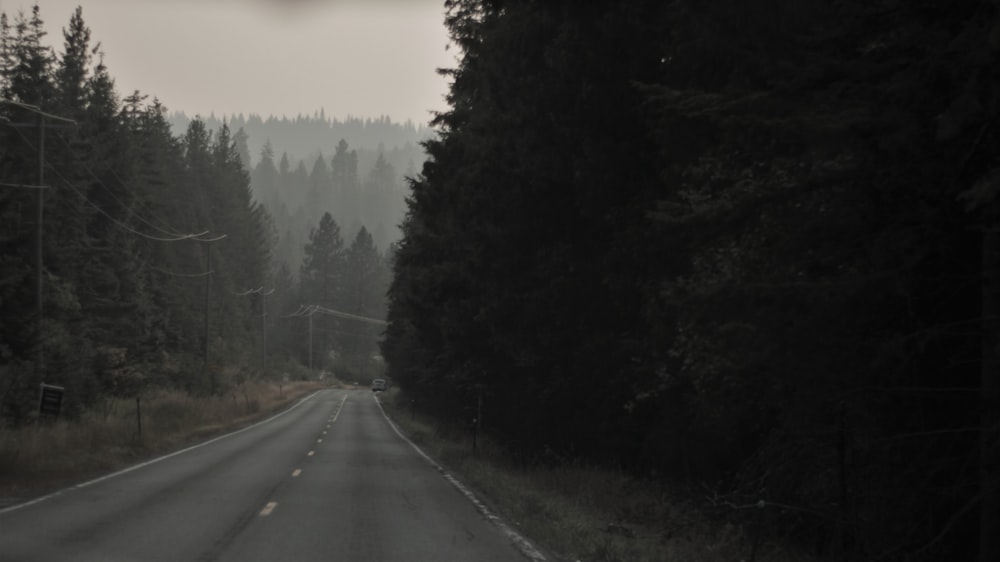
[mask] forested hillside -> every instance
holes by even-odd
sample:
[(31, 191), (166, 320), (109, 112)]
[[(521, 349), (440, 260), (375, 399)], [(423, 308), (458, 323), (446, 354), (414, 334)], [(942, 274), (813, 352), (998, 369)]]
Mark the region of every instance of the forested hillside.
[(1000, 527), (997, 298), (1000, 291), (997, 202), (1000, 137), (997, 130), (1000, 11), (992, 1), (756, 2), (713, 0), (611, 2), (448, 0), (448, 25), (461, 54), (449, 96), (450, 109), (435, 121), (443, 134), (427, 143), (429, 159), (414, 182), (390, 294), (389, 325), (383, 349), (392, 377), (423, 409), (463, 425), (476, 422), (526, 464), (596, 463), (700, 491), (691, 498), (722, 520), (750, 526), (761, 540), (783, 539), (835, 560), (947, 560), (996, 560)]
[[(380, 367), (376, 344), (388, 280), (387, 247), (378, 248), (362, 215), (342, 231), (329, 213), (306, 214), (295, 251), (306, 258), (295, 266), (278, 259), (283, 240), (268, 209), (255, 198), (239, 132), (225, 125), (213, 130), (200, 120), (191, 121), (181, 136), (174, 136), (161, 103), (137, 92), (122, 97), (78, 8), (64, 29), (63, 49), (57, 53), (45, 45), (41, 10), (36, 6), (29, 14), (0, 15), (0, 244), (3, 253), (0, 283), (0, 426), (15, 428), (36, 420), (40, 382), (66, 387), (63, 415), (71, 419), (111, 398), (130, 398), (161, 388), (184, 390), (192, 394), (217, 395), (250, 379), (313, 375), (299, 365), (370, 378)], [(390, 189), (385, 158), (372, 174), (351, 186)], [(325, 183), (303, 193), (321, 199), (330, 197)]]
[[(433, 130), (422, 124), (417, 125), (411, 122), (397, 123), (387, 117), (365, 118), (350, 116), (343, 119), (327, 116), (323, 109), (312, 115), (298, 115), (293, 118), (272, 116), (249, 115), (197, 116), (213, 131), (226, 123), (233, 131), (242, 129), (246, 132), (248, 154), (253, 160), (247, 162), (248, 167), (256, 165), (258, 157), (265, 144), (269, 143), (277, 150), (288, 154), (293, 161), (311, 159), (318, 150), (328, 154), (342, 140), (370, 156), (362, 157), (361, 164), (364, 169), (369, 168), (380, 146), (388, 150), (405, 152), (402, 158), (413, 158), (418, 165), (422, 160), (422, 151), (419, 144), (433, 136)], [(182, 112), (169, 112), (167, 118), (176, 134), (185, 131), (192, 118)], [(399, 162), (392, 160), (394, 165), (406, 165), (406, 159)]]
[[(219, 118), (212, 116), (203, 121), (211, 129), (226, 126), (234, 131), (233, 138), (240, 159), (251, 173), (251, 185), (254, 196), (267, 210), (273, 219), (275, 232), (280, 241), (275, 249), (275, 263), (287, 262), (292, 272), (297, 272), (303, 261), (303, 245), (308, 240), (309, 230), (317, 224), (324, 213), (329, 213), (350, 233), (356, 233), (363, 227), (371, 234), (377, 247), (383, 252), (402, 235), (398, 227), (403, 219), (408, 188), (404, 178), (414, 175), (425, 157), (421, 142), (433, 136), (430, 128), (394, 123), (386, 117), (375, 119), (349, 118), (343, 121), (326, 117), (323, 111), (313, 116), (299, 116), (294, 119), (236, 115)], [(172, 113), (168, 118), (175, 132), (184, 131), (191, 121), (184, 113)]]

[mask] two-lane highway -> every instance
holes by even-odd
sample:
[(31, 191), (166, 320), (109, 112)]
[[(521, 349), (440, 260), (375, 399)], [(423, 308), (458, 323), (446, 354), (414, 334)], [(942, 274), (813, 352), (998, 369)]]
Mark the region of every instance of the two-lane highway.
[(0, 510), (0, 561), (90, 561), (303, 561), (316, 560), (383, 561), (459, 560), (514, 561), (527, 559), (514, 543), (521, 540), (490, 520), (391, 428), (369, 391), (325, 390), (273, 419), (204, 444), (81, 486), (72, 488), (32, 504)]

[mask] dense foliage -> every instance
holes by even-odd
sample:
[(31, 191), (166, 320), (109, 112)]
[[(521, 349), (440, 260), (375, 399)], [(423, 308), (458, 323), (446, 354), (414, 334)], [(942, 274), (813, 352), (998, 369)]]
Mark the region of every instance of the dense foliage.
[[(108, 395), (131, 394), (146, 384), (170, 384), (208, 393), (218, 391), (222, 357), (246, 353), (259, 333), (251, 300), (232, 296), (245, 288), (263, 285), (270, 262), (265, 213), (251, 198), (248, 175), (239, 160), (227, 127), (212, 135), (199, 120), (192, 122), (182, 139), (172, 137), (161, 106), (136, 93), (121, 100), (100, 57), (92, 67), (90, 33), (77, 9), (64, 33), (64, 51), (58, 58), (44, 45), (41, 13), (36, 5), (30, 16), (18, 14), (11, 25), (3, 15), (3, 67), (0, 71), (0, 111), (5, 120), (0, 162), (4, 184), (2, 196), (4, 263), (2, 310), (3, 387), (0, 391), (0, 407), (4, 421), (19, 424), (35, 404), (38, 382), (66, 385), (70, 415)], [(34, 250), (37, 234), (42, 233), (42, 317), (38, 317)], [(40, 229), (36, 216), (39, 196), (44, 204)]]
[[(191, 121), (181, 137), (174, 137), (163, 106), (136, 92), (122, 100), (78, 8), (65, 29), (63, 50), (58, 55), (45, 45), (41, 12), (37, 6), (28, 14), (0, 15), (0, 247), (0, 426), (18, 426), (35, 420), (40, 382), (65, 386), (64, 416), (73, 417), (111, 397), (132, 397), (162, 386), (203, 394), (219, 394), (254, 377), (282, 377), (290, 371), (304, 375), (312, 334), (299, 312), (304, 303), (366, 318), (384, 316), (388, 265), (362, 221), (355, 226), (319, 280), (320, 238), (339, 229), (329, 214), (301, 217), (303, 230), (321, 233), (300, 242), (296, 253), (315, 258), (300, 271), (281, 256), (282, 240), (267, 209), (255, 199), (246, 157), (247, 135), (224, 124), (212, 132), (201, 119)], [(380, 367), (374, 344), (380, 330), (376, 324), (342, 318), (318, 322), (316, 368), (371, 375)], [(357, 184), (359, 198), (386, 175), (386, 163)], [(332, 187), (323, 181), (305, 196), (289, 189), (282, 195), (322, 199)], [(273, 169), (272, 188), (281, 192), (284, 170)], [(41, 234), (41, 264), (35, 249)], [(323, 287), (331, 279), (344, 282)]]
[(1000, 285), (997, 226), (1000, 12), (994, 2), (809, 2), (712, 0), (612, 2), (449, 0), (447, 21), (462, 56), (451, 76), (450, 109), (435, 119), (442, 136), (425, 144), (431, 157), (414, 181), (390, 295), (389, 326), (383, 348), (393, 379), (427, 410), (461, 423), (477, 422), (526, 462), (594, 461), (681, 483), (708, 485), (718, 514), (763, 529), (760, 536), (783, 536), (823, 556), (875, 560), (972, 558), (995, 559), (998, 507), (997, 295)]

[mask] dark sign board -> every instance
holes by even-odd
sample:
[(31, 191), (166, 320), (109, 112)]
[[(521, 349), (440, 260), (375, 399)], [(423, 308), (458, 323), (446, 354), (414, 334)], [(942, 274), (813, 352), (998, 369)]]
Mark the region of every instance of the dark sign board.
[(59, 386), (42, 383), (39, 410), (40, 417), (49, 416), (58, 417), (61, 408), (61, 404), (64, 392), (64, 388)]

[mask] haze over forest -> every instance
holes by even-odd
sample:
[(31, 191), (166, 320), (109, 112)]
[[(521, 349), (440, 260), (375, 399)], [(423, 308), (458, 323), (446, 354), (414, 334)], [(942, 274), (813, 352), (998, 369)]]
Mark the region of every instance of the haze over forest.
[[(0, 164), (5, 186), (0, 195), (5, 270), (0, 331), (6, 381), (0, 388), (0, 423), (18, 426), (29, 419), (35, 391), (41, 380), (75, 389), (67, 397), (65, 415), (80, 416), (102, 398), (159, 388), (180, 388), (187, 392), (212, 394), (252, 377), (308, 376), (303, 369), (331, 370), (367, 381), (382, 369), (377, 353), (379, 327), (345, 321), (336, 315), (351, 314), (377, 323), (384, 317), (393, 243), (398, 240), (407, 190), (404, 175), (414, 175), (426, 158), (418, 143), (431, 134), (427, 127), (393, 123), (385, 118), (333, 120), (322, 114), (294, 119), (192, 118), (167, 111), (154, 95), (119, 92), (79, 8), (68, 19), (60, 51), (48, 47), (42, 9), (37, 8), (1, 19), (0, 93), (4, 122), (29, 123), (42, 114), (67, 126), (47, 132), (44, 169), (38, 170), (38, 143), (18, 127), (1, 127)], [(41, 181), (55, 184), (43, 194), (27, 188)], [(39, 205), (45, 222), (35, 219)]]
[[(406, 178), (417, 174), (426, 156), (420, 144), (433, 136), (433, 128), (409, 122), (395, 123), (385, 116), (374, 118), (349, 117), (342, 119), (328, 118), (323, 109), (309, 116), (263, 118), (257, 114), (199, 118), (209, 130), (217, 130), (225, 124), (232, 131), (241, 160), (250, 173), (254, 196), (271, 214), (278, 238), (275, 254), (276, 262), (286, 261), (292, 272), (297, 272), (303, 257), (302, 249), (311, 228), (328, 211), (346, 233), (355, 233), (364, 225), (372, 235), (376, 246), (384, 251), (401, 237), (399, 227), (405, 212)], [(192, 119), (182, 112), (168, 113), (168, 119), (176, 135), (184, 134)], [(337, 165), (351, 168), (334, 172)]]
[[(1000, 4), (995, 0), (612, 1), (448, 0), (446, 24), (459, 58), (447, 74), (449, 109), (436, 115), (434, 130), (372, 116), (336, 121), (320, 113), (291, 119), (233, 116), (201, 119), (168, 112), (153, 95), (120, 92), (79, 9), (68, 20), (61, 49), (48, 48), (39, 8), (2, 20), (0, 42), (0, 429), (31, 441), (40, 418), (38, 390), (44, 381), (67, 389), (61, 418), (71, 424), (97, 420), (115, 404), (170, 392), (198, 399), (236, 396), (250, 385), (300, 380), (391, 381), (397, 405), (433, 424), (435, 437), (489, 441), (492, 464), (578, 485), (561, 501), (524, 500), (530, 515), (569, 529), (562, 547), (573, 559), (632, 560), (633, 546), (647, 537), (656, 561), (676, 547), (698, 561), (1000, 560), (1000, 214)], [(589, 487), (586, 466), (613, 475), (604, 497), (628, 490), (655, 491), (613, 513), (615, 527), (576, 526), (577, 496)], [(15, 463), (20, 448), (10, 445), (0, 462)]]

